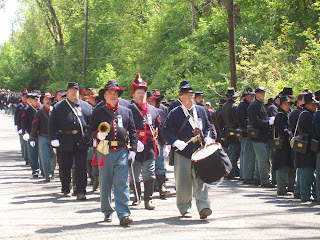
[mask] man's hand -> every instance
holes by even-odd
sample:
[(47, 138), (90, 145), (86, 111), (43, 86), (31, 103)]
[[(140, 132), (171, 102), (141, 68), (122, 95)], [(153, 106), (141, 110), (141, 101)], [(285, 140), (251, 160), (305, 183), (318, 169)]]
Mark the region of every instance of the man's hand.
[(35, 147), (35, 141), (30, 141), (30, 145), (31, 147)]
[(210, 144), (215, 142), (214, 139), (211, 138), (211, 137), (207, 137), (204, 139), (205, 143), (206, 144)]
[(188, 144), (185, 142), (180, 140), (176, 140), (173, 144), (173, 146), (177, 147), (180, 151), (184, 150), (185, 148)]
[(97, 138), (100, 140), (105, 140), (105, 139), (108, 134), (103, 134), (105, 133), (98, 132), (97, 134)]
[(128, 158), (129, 163), (132, 164), (133, 164), (135, 160), (136, 154), (134, 151), (129, 151)]
[(144, 150), (144, 146), (142, 142), (139, 140), (138, 141), (137, 148), (137, 152), (142, 152)]
[(52, 139), (51, 144), (53, 148), (57, 148), (61, 145), (60, 144), (59, 140), (53, 140)]
[(163, 148), (163, 157), (168, 157), (171, 149), (171, 146), (169, 145), (165, 145)]
[(28, 141), (30, 137), (28, 133), (26, 132), (23, 136), (24, 141)]
[(274, 124), (275, 118), (274, 116), (273, 116), (269, 118), (269, 124), (270, 126)]

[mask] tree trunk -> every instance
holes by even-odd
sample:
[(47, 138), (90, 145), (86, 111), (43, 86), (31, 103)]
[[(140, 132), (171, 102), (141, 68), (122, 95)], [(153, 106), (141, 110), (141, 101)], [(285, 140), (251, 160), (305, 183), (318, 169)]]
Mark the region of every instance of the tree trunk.
[(60, 24), (58, 20), (54, 9), (52, 5), (51, 0), (47, 0), (47, 5), (53, 17), (55, 23), (57, 27), (59, 38), (59, 44), (62, 46), (64, 46), (63, 34), (62, 33)]
[(195, 10), (194, 1), (192, 0), (190, 0), (191, 4), (192, 12), (192, 32), (194, 32), (195, 28)]
[(222, 4), (226, 9), (228, 14), (228, 24), (229, 38), (228, 36), (229, 42), (229, 47), (230, 65), (231, 86), (232, 88), (233, 86), (236, 90), (237, 81), (236, 70), (236, 58), (235, 53), (234, 34), (234, 11), (233, 0), (217, 0), (218, 2), (218, 4)]
[(84, 83), (86, 75), (86, 70), (87, 70), (86, 66), (87, 50), (88, 34), (88, 12), (89, 0), (87, 0), (86, 3), (85, 23), (84, 40), (83, 57), (83, 61), (82, 76), (83, 74), (82, 82), (82, 86), (84, 86)]
[(231, 83), (231, 87), (234, 87), (236, 90), (237, 85), (236, 66), (235, 46), (234, 35), (234, 28), (233, 9), (233, 0), (229, 0), (228, 9), (227, 7), (228, 16), (228, 20), (229, 40), (229, 47), (230, 63), (230, 67)]

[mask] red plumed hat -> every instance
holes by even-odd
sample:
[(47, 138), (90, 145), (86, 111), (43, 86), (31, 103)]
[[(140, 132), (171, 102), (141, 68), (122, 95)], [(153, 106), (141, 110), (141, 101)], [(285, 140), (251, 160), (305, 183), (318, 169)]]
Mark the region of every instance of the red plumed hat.
[(22, 96), (26, 96), (28, 93), (27, 88), (24, 88), (24, 90), (22, 94)]
[(134, 81), (132, 84), (131, 93), (133, 94), (136, 89), (140, 88), (145, 89), (146, 92), (147, 90), (147, 82), (144, 81), (141, 77), (140, 73), (137, 73)]

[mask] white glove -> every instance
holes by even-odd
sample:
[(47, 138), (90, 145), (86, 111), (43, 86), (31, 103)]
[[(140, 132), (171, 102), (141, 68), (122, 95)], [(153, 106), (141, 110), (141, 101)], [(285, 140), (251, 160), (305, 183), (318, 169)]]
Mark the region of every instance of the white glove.
[(142, 142), (139, 140), (138, 141), (137, 148), (137, 152), (142, 152), (144, 150), (144, 146)]
[(51, 144), (53, 148), (57, 148), (61, 145), (60, 144), (59, 140), (53, 140), (52, 139)]
[(53, 148), (53, 152), (57, 155), (57, 148)]
[(35, 147), (35, 141), (30, 141), (30, 145), (31, 147)]
[(210, 144), (215, 142), (214, 139), (213, 139), (210, 137), (206, 137), (204, 140), (206, 144)]
[(19, 130), (17, 126), (18, 125), (14, 125), (16, 131), (18, 132)]
[(274, 115), (273, 117), (270, 117), (269, 120), (269, 124), (270, 126), (274, 124), (275, 119)]
[(168, 157), (169, 155), (169, 153), (171, 149), (171, 145), (165, 145), (167, 146), (163, 147), (163, 157)]
[(105, 137), (109, 134), (104, 134), (100, 132), (97, 133), (97, 138), (100, 140), (105, 140)]
[(129, 162), (130, 160), (132, 165), (133, 164), (135, 160), (136, 154), (134, 151), (129, 151), (128, 158)]
[(177, 147), (181, 152), (183, 149), (185, 149), (185, 148), (188, 144), (185, 142), (180, 140), (176, 140), (173, 144), (173, 146)]
[(22, 134), (22, 129), (21, 129), (17, 132), (20, 134)]
[(23, 135), (23, 139), (26, 141), (28, 141), (30, 137), (28, 133), (27, 132)]

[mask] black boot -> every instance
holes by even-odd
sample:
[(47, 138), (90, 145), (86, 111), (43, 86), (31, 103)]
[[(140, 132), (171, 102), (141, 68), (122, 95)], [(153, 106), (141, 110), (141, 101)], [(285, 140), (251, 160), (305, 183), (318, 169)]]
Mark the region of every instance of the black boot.
[[(134, 184), (132, 184), (133, 186), (134, 199), (132, 203), (132, 205), (139, 205), (141, 201), (141, 189), (140, 182), (138, 182), (137, 184), (136, 182), (137, 194), (134, 186)], [(137, 195), (138, 192), (138, 197)]]
[(152, 210), (155, 208), (155, 207), (152, 202), (152, 196), (154, 189), (154, 181), (152, 178), (151, 180), (145, 181), (144, 182), (144, 199), (145, 209)]
[(96, 191), (97, 190), (99, 186), (99, 182), (98, 178), (94, 178), (93, 189), (93, 191)]
[(160, 199), (166, 199), (166, 195), (169, 195), (170, 193), (170, 191), (166, 190), (164, 184), (165, 180), (165, 176), (163, 175), (157, 175), (156, 177), (158, 184), (158, 191), (160, 195)]

